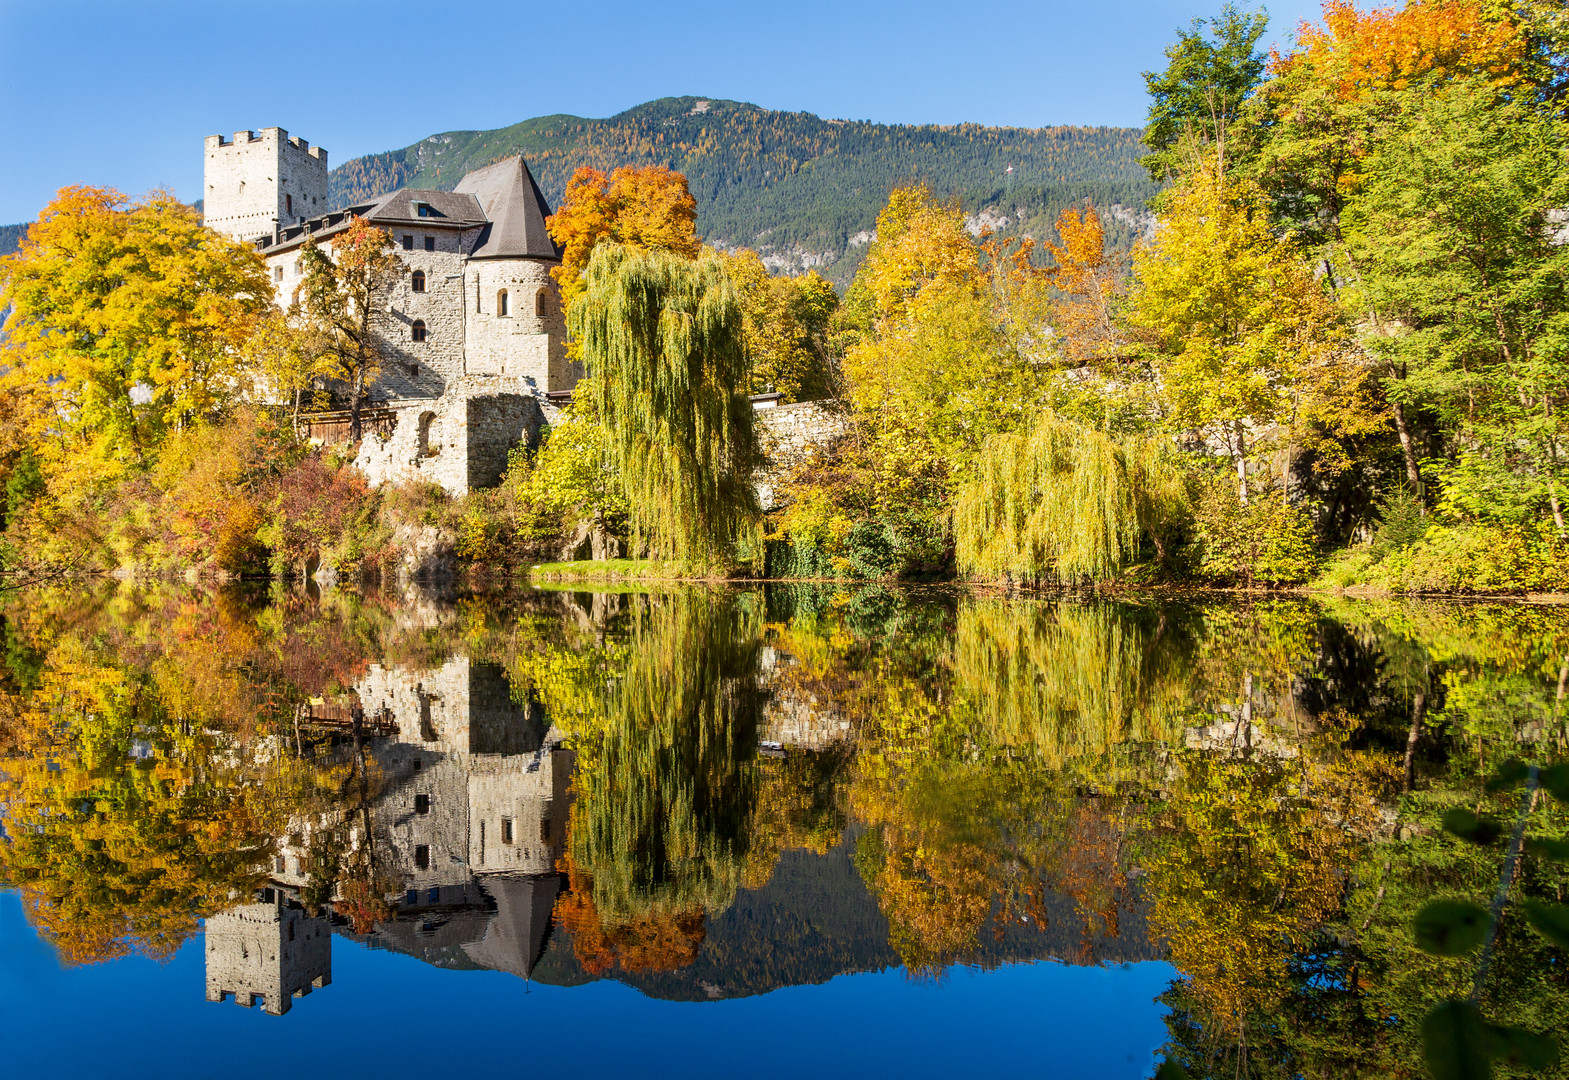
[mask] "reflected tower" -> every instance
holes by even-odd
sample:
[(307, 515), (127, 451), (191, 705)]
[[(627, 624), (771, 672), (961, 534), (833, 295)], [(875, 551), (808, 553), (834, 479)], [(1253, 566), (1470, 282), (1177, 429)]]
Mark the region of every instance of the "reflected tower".
[(265, 889), (259, 902), (241, 905), (207, 919), (205, 932), (206, 996), (209, 1002), (220, 1002), (231, 994), (238, 1003), (250, 1007), (259, 1004), (268, 1015), (287, 1014), (294, 999), (331, 983), (331, 934), (327, 919), (309, 916), (302, 908), (285, 900), (275, 889)]

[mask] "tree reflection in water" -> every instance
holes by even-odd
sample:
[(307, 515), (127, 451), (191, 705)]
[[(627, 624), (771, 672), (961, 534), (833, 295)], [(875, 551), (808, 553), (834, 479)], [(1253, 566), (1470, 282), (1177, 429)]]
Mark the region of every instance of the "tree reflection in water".
[[(1469, 994), (1473, 964), (1420, 952), (1409, 930), (1414, 912), (1437, 894), (1486, 899), (1497, 882), (1497, 855), (1444, 834), (1437, 823), (1451, 806), (1490, 806), (1481, 778), (1510, 754), (1551, 761), (1564, 753), (1569, 611), (1545, 607), (1355, 602), (1102, 602), (782, 587), (619, 594), (535, 593), (509, 600), (48, 589), (13, 598), (5, 611), (0, 723), (5, 827), (0, 863), (38, 931), (68, 964), (93, 963), (133, 952), (166, 958), (208, 918), (208, 997), (253, 995), (271, 1011), (331, 979), (320, 936), (328, 930), (446, 966), (491, 968), (558, 982), (614, 976), (664, 996), (719, 997), (898, 963), (915, 977), (938, 977), (951, 966), (1050, 956), (1074, 964), (1168, 956), (1181, 974), (1168, 993), (1171, 1058), (1193, 1075), (1334, 1076), (1420, 1073), (1418, 1018), (1437, 1000)], [(1480, 1003), (1487, 1017), (1540, 1031), (1569, 1029), (1561, 956), (1510, 913)], [(1560, 863), (1527, 857), (1514, 896), (1559, 896)], [(1563, 807), (1548, 801), (1534, 812), (1532, 836), (1563, 836)]]

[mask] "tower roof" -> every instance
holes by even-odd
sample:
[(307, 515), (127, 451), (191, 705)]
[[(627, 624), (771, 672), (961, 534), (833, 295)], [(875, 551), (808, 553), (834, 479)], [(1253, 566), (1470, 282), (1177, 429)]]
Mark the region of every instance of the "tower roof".
[(520, 257), (559, 260), (561, 253), (547, 232), (545, 220), (552, 212), (522, 157), (512, 157), (466, 174), (455, 188), (454, 194), (472, 196), (477, 199), (490, 223), (484, 230), (471, 258)]

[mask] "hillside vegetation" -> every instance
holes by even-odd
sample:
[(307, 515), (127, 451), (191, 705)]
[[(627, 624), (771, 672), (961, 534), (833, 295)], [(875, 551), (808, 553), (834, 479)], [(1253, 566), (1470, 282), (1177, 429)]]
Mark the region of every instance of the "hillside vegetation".
[(941, 196), (960, 198), (974, 225), (1044, 238), (1060, 210), (1089, 198), (1103, 208), (1109, 243), (1126, 250), (1147, 218), (1142, 206), (1157, 191), (1138, 161), (1144, 152), (1139, 129), (1100, 127), (996, 128), (973, 124), (907, 126), (820, 118), (809, 113), (772, 111), (741, 102), (683, 97), (659, 99), (601, 121), (564, 115), (535, 118), (500, 130), (444, 132), (408, 147), (346, 161), (331, 172), (331, 197), (335, 206), (360, 201), (404, 186), (452, 188), (467, 171), (513, 154), (523, 153), (551, 204), (559, 204), (573, 170), (586, 164), (606, 171), (622, 165), (663, 165), (684, 173), (697, 200), (699, 233), (718, 247), (758, 249), (772, 269), (816, 268), (843, 286), (854, 271), (892, 187), (922, 180)]

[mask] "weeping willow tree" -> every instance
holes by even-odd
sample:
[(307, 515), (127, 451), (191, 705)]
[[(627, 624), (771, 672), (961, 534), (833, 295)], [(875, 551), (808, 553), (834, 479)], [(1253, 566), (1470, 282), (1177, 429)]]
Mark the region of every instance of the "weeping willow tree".
[(747, 826), (755, 801), (756, 730), (760, 703), (756, 680), (761, 624), (757, 617), (728, 597), (686, 592), (650, 599), (633, 611), (630, 647), (619, 676), (604, 683), (602, 714), (574, 740), (579, 752), (568, 852), (575, 873), (592, 883), (592, 899), (600, 920), (608, 924), (647, 916), (723, 911), (747, 876)]
[(755, 536), (761, 515), (750, 480), (758, 458), (747, 391), (749, 368), (743, 342), (743, 312), (722, 263), (709, 253), (695, 261), (663, 251), (640, 251), (611, 243), (598, 246), (588, 267), (586, 293), (570, 309), (570, 327), (588, 367), (599, 415), (610, 433), (610, 454), (629, 501), (634, 549), (691, 562), (717, 566), (733, 558), (738, 544)]
[(1058, 418), (1043, 412), (1030, 432), (991, 436), (984, 445), (973, 477), (959, 488), (952, 506), (957, 560), (962, 571), (978, 577), (1071, 585), (1108, 579), (1136, 557), (1143, 537), (1149, 535), (1164, 558), (1166, 537), (1187, 504), (1183, 479), (1168, 453), (1151, 441), (1120, 443), (1102, 433)]
[(1055, 770), (1074, 763), (1093, 770), (1109, 768), (1104, 756), (1120, 748), (1178, 740), (1198, 684), (1193, 625), (1174, 611), (1157, 616), (1130, 606), (979, 599), (961, 606), (955, 631), (952, 663), (956, 696), (972, 705), (987, 742), (1028, 751), (1032, 759)]

